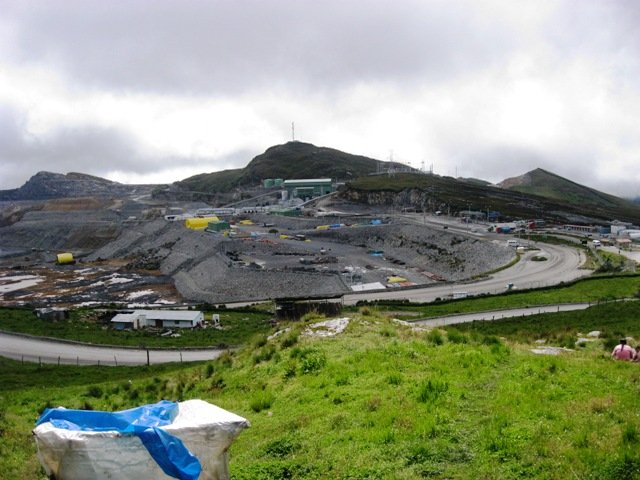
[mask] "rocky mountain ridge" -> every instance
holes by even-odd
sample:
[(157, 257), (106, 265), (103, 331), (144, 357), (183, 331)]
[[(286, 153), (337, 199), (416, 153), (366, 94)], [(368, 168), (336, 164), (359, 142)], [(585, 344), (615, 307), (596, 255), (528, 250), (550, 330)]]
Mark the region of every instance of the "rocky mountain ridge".
[(103, 197), (115, 197), (136, 194), (148, 194), (156, 186), (150, 185), (127, 185), (90, 175), (74, 172), (64, 174), (42, 171), (32, 176), (24, 185), (16, 189), (4, 190), (0, 191), (0, 200), (4, 201), (21, 200), (44, 200), (58, 198)]

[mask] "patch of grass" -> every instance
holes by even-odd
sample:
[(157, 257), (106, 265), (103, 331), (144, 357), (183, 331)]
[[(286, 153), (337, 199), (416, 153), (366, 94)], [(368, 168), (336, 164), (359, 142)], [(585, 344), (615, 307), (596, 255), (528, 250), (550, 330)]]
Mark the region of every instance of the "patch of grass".
[(259, 391), (254, 394), (250, 401), (249, 405), (252, 411), (257, 413), (267, 409), (271, 408), (274, 401), (274, 396), (271, 392), (265, 391)]
[[(252, 425), (235, 440), (229, 452), (232, 479), (272, 479), (369, 478), (413, 480), (425, 478), (490, 478), (495, 480), (569, 478), (602, 479), (639, 478), (640, 456), (636, 448), (640, 430), (640, 418), (635, 415), (640, 372), (635, 364), (613, 361), (600, 349), (586, 349), (552, 358), (530, 354), (531, 342), (540, 332), (535, 325), (553, 335), (573, 334), (562, 326), (566, 319), (540, 318), (519, 330), (511, 324), (485, 322), (487, 330), (455, 327), (460, 340), (452, 342), (449, 330), (439, 330), (444, 342), (428, 342), (424, 333), (385, 319), (356, 316), (345, 333), (333, 338), (300, 337), (295, 345), (283, 352), (278, 337), (255, 349), (254, 344), (213, 361), (160, 367), (40, 367), (0, 360), (0, 380), (9, 379), (12, 390), (0, 389), (0, 470), (6, 478), (43, 478), (30, 433), (39, 410), (45, 406), (90, 407), (99, 410), (119, 410), (154, 401), (200, 398), (247, 418)], [(254, 353), (272, 346), (279, 355), (254, 363)], [(102, 397), (82, 396), (93, 387), (101, 388)], [(612, 331), (627, 326), (625, 319), (619, 324), (608, 324)], [(392, 336), (380, 336), (381, 328), (395, 330)], [(618, 317), (622, 310), (605, 316), (601, 310), (597, 317)], [(308, 361), (309, 373), (302, 366)]]
[(418, 400), (422, 403), (430, 403), (436, 401), (440, 396), (448, 391), (449, 387), (448, 383), (444, 381), (438, 380), (433, 380), (429, 379), (428, 381), (422, 384), (419, 390), (418, 395)]
[(636, 337), (640, 336), (640, 325), (637, 320), (640, 316), (640, 302), (632, 301), (596, 305), (585, 310), (544, 314), (514, 319), (506, 319), (491, 321), (478, 321), (455, 326), (456, 331), (480, 334), (493, 337), (498, 341), (498, 335), (523, 343), (532, 343), (538, 339), (547, 339), (554, 345), (574, 348), (578, 333), (586, 334), (590, 331), (600, 331), (603, 348), (609, 352), (617, 343), (620, 337), (628, 335)]
[(29, 308), (8, 308), (0, 307), (0, 330), (98, 344), (133, 346), (137, 347), (143, 345), (149, 348), (202, 347), (212, 347), (244, 344), (257, 334), (264, 336), (272, 329), (268, 321), (271, 317), (269, 313), (225, 310), (219, 310), (222, 328), (180, 329), (180, 337), (163, 337), (146, 329), (130, 331), (117, 331), (110, 328), (105, 329), (101, 323), (85, 320), (87, 309), (72, 311), (70, 320), (55, 322), (46, 321), (36, 317)]

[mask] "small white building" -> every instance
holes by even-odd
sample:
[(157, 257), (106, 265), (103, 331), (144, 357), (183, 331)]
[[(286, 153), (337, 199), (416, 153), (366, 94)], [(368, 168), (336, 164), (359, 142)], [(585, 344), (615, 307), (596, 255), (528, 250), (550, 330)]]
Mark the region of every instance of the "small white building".
[(114, 328), (119, 330), (128, 329), (137, 329), (146, 327), (165, 328), (193, 328), (204, 323), (204, 316), (201, 311), (185, 310), (135, 310), (135, 311), (117, 314), (112, 318), (111, 323)]

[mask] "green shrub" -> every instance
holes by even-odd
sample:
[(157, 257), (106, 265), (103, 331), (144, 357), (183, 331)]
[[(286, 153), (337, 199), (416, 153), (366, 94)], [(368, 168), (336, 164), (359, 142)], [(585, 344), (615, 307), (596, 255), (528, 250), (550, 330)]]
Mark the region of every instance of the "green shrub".
[(267, 343), (267, 337), (263, 335), (259, 335), (255, 340), (253, 344), (254, 344), (254, 348), (259, 348), (265, 346)]
[(284, 337), (281, 342), (281, 348), (288, 348), (298, 343), (299, 337), (299, 332), (295, 331), (291, 331), (285, 336)]
[(300, 365), (300, 369), (302, 374), (310, 374), (319, 372), (326, 364), (326, 357), (324, 353), (319, 351), (316, 351), (304, 356), (301, 360)]
[(254, 412), (258, 413), (263, 410), (269, 409), (274, 401), (274, 397), (272, 393), (263, 389), (262, 391), (256, 392), (252, 397), (250, 401), (250, 407)]
[(298, 444), (287, 437), (282, 437), (284, 438), (277, 439), (270, 442), (266, 445), (264, 450), (266, 455), (273, 457), (279, 458), (283, 458), (287, 456), (299, 448)]
[(272, 345), (268, 345), (253, 354), (253, 363), (256, 364), (267, 361), (271, 360), (276, 353), (276, 348)]
[(636, 444), (638, 440), (638, 433), (635, 425), (627, 424), (624, 428), (622, 432), (622, 439), (623, 443), (630, 444)]
[(380, 407), (382, 403), (382, 401), (380, 397), (379, 396), (375, 396), (371, 398), (366, 402), (366, 409), (371, 412), (377, 411)]
[(483, 337), (482, 342), (484, 345), (493, 346), (495, 345), (500, 346), (502, 345), (502, 341), (497, 336), (491, 335), (487, 335)]
[(444, 339), (443, 335), (441, 331), (437, 329), (433, 329), (427, 333), (427, 340), (434, 345), (441, 345), (444, 343)]
[(380, 331), (380, 335), (384, 337), (390, 338), (391, 337), (396, 337), (397, 335), (396, 329), (393, 328), (389, 326), (384, 326)]
[(233, 353), (229, 351), (225, 351), (218, 357), (217, 362), (223, 367), (228, 368), (232, 367), (233, 363)]
[(423, 383), (419, 390), (418, 396), (418, 400), (422, 403), (431, 403), (437, 400), (440, 396), (448, 391), (449, 387), (448, 383), (444, 381), (437, 380), (433, 380), (429, 379), (427, 382)]
[(223, 377), (218, 374), (215, 374), (211, 380), (210, 387), (213, 390), (223, 390), (226, 386), (225, 382), (223, 378)]
[(284, 379), (288, 379), (292, 378), (296, 376), (297, 364), (295, 361), (289, 361), (285, 366), (285, 370), (283, 376)]
[(98, 386), (90, 386), (85, 394), (85, 395), (90, 397), (97, 398), (101, 398), (103, 395), (103, 390)]
[(467, 336), (456, 329), (451, 329), (447, 330), (447, 337), (449, 341), (449, 342), (457, 344), (465, 344), (469, 341), (468, 340)]

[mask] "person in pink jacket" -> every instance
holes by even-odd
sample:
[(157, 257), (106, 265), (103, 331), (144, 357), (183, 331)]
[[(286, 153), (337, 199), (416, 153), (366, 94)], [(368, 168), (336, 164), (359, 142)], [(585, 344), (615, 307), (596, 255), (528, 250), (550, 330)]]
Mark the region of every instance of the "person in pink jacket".
[(630, 361), (634, 360), (635, 356), (635, 352), (633, 348), (627, 345), (626, 339), (622, 338), (624, 339), (620, 339), (620, 344), (616, 345), (612, 352), (611, 357), (620, 360), (625, 360)]

